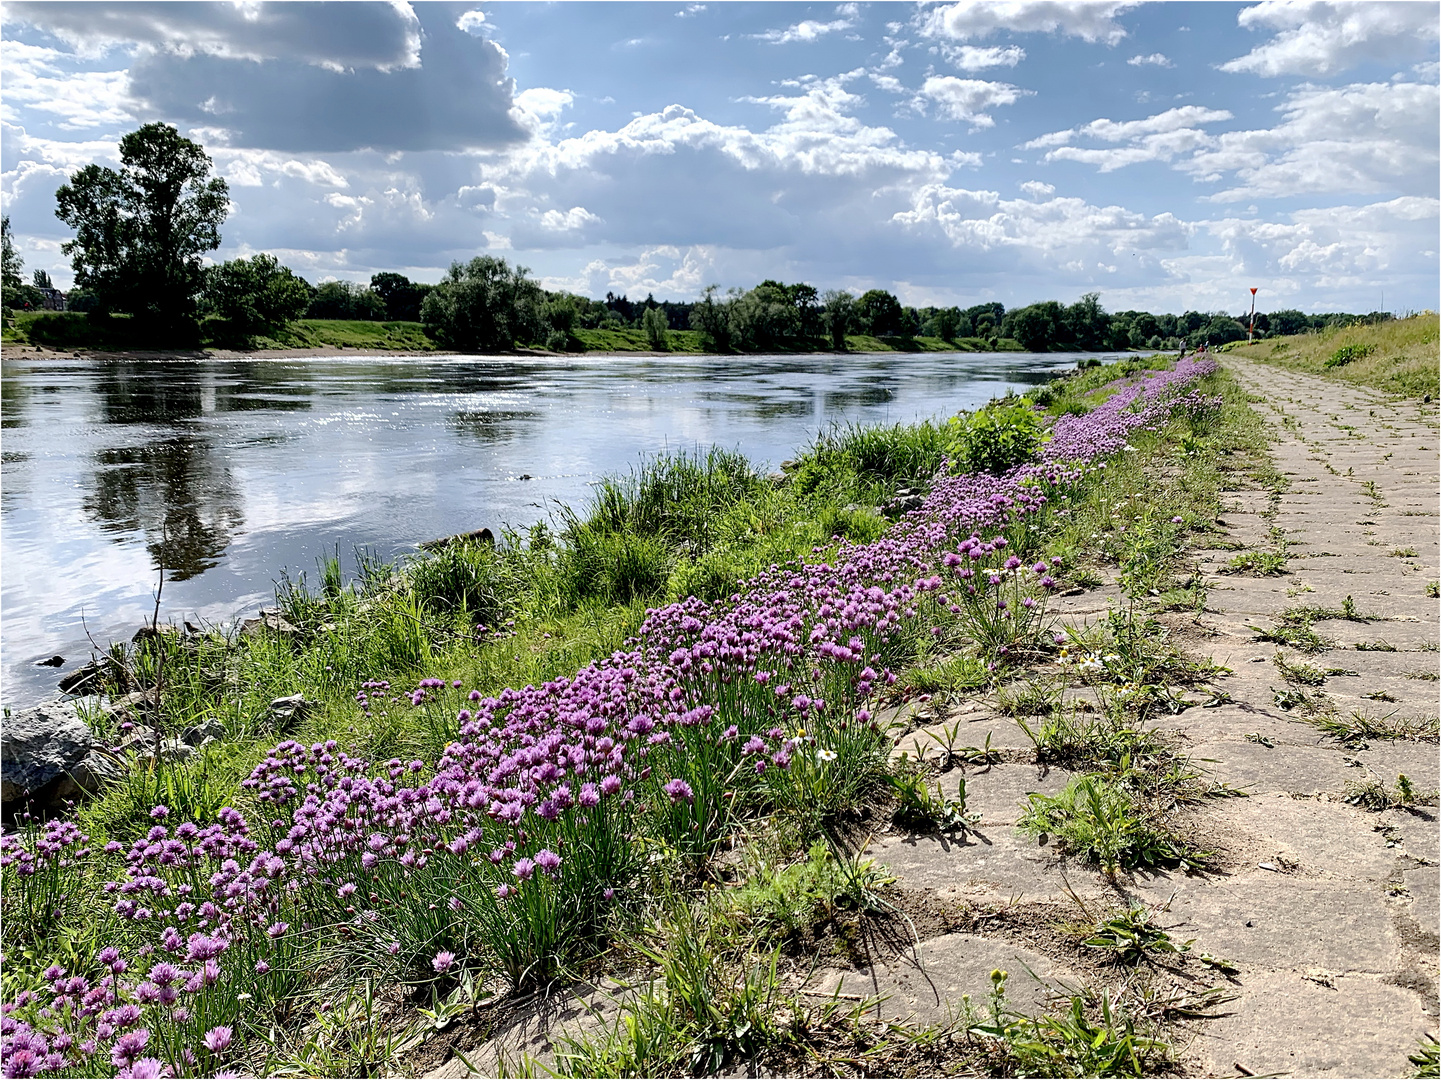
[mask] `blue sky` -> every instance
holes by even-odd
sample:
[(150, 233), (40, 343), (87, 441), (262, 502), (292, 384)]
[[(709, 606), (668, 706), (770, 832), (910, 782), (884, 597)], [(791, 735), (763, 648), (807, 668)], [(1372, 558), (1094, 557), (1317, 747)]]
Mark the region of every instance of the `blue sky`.
[(114, 162), (117, 137), (146, 121), (167, 120), (203, 143), (230, 184), (233, 206), (218, 259), (269, 250), (311, 280), (364, 280), (380, 269), (434, 281), (451, 261), (491, 252), (527, 265), (548, 287), (686, 300), (710, 284), (748, 287), (766, 276), (828, 287), (888, 287), (909, 303), (1025, 303), (1098, 291), (1107, 309), (1241, 310), (1255, 285), (1264, 309), (1415, 310), (1438, 307), (1438, 5), (1433, 3), (1078, 3), (1017, 0), (985, 4), (584, 3), (8, 4), (3, 11), (0, 192), (27, 266), (70, 282), (53, 190), (88, 161)]

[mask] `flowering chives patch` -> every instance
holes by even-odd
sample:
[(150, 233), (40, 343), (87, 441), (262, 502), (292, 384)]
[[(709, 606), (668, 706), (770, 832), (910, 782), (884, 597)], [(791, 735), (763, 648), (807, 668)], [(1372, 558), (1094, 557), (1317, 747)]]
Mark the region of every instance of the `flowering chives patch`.
[(53, 920), (85, 880), (101, 877), (112, 915), (101, 948), (79, 974), (49, 968), (44, 984), (0, 1006), (0, 1062), (6, 1075), (183, 1075), (210, 1072), (245, 1055), (247, 1039), (263, 1038), (262, 1008), (291, 996), (328, 967), (424, 983), (469, 968), (502, 975), (514, 986), (543, 982), (593, 949), (613, 910), (632, 896), (644, 856), (656, 852), (696, 865), (715, 851), (741, 815), (789, 805), (816, 812), (841, 803), (884, 765), (890, 743), (871, 708), (920, 637), (943, 620), (955, 619), (993, 665), (1043, 643), (1053, 565), (1040, 549), (1046, 512), (1142, 431), (1159, 429), (1175, 409), (1203, 411), (1209, 401), (1190, 387), (1215, 367), (1207, 360), (1128, 380), (1090, 414), (1058, 418), (1036, 461), (1006, 473), (939, 477), (924, 503), (872, 544), (840, 543), (829, 560), (770, 566), (724, 603), (692, 598), (652, 610), (626, 648), (567, 677), (486, 697), (438, 679), (424, 679), (405, 697), (379, 681), (364, 685), (357, 704), (451, 711), (459, 732), (432, 768), (419, 761), (372, 763), (347, 755), (335, 742), (277, 744), (242, 784), (251, 812), (225, 807), (213, 823), (177, 822), (159, 806), (144, 837), (95, 851), (73, 822), (0, 838), (6, 918)]

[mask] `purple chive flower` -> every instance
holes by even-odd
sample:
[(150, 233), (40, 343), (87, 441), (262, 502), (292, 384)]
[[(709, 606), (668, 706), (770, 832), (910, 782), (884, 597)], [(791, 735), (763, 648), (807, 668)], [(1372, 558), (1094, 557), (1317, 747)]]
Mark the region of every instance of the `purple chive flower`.
[(689, 803), (693, 801), (694, 795), (693, 790), (689, 784), (681, 779), (675, 778), (663, 786), (662, 790), (668, 795), (673, 803), (685, 802)]
[(455, 957), (453, 953), (446, 951), (439, 951), (432, 960), (432, 966), (437, 974), (443, 974), (451, 968), (455, 961)]
[(535, 870), (535, 863), (532, 859), (523, 857), (517, 860), (514, 864), (512, 870), (515, 877), (522, 881), (527, 881), (532, 878)]
[(226, 1050), (231, 1044), (233, 1032), (229, 1026), (219, 1025), (207, 1031), (203, 1037), (203, 1043), (208, 1051), (218, 1054)]
[(547, 849), (542, 849), (535, 857), (535, 865), (546, 873), (552, 873), (559, 868), (562, 860), (560, 856)]

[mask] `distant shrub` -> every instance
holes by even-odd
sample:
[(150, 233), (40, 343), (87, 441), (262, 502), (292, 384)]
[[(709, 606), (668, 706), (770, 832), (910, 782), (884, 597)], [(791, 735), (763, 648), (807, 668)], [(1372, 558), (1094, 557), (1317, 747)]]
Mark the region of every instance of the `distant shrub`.
[(980, 410), (952, 418), (948, 425), (953, 437), (949, 449), (954, 467), (960, 471), (1000, 474), (1033, 458), (1043, 441), (1043, 430), (1040, 416), (1030, 403), (1023, 399), (1007, 398), (990, 404)]
[(1369, 357), (1375, 350), (1373, 345), (1348, 344), (1338, 349), (1324, 362), (1323, 367), (1329, 369), (1340, 367)]

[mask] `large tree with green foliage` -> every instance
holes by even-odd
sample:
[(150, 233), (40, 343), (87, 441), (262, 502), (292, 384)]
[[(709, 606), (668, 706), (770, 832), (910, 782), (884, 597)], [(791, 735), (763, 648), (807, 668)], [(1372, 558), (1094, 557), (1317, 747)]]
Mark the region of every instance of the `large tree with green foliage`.
[(204, 284), (203, 254), (220, 246), (219, 228), (229, 210), (228, 187), (223, 179), (209, 177), (212, 162), (199, 144), (181, 136), (173, 126), (153, 122), (120, 138), (120, 170), (90, 164), (57, 191), (57, 217), (76, 230), (76, 236), (61, 249), (72, 258), (77, 286), (94, 292), (101, 310), (129, 312), (162, 333), (181, 332), (193, 324), (196, 302)]
[(370, 291), (380, 297), (384, 304), (386, 319), (417, 322), (420, 318), (420, 308), (425, 297), (433, 286), (423, 283), (411, 282), (406, 276), (393, 272), (381, 272), (373, 275), (370, 281)]
[(272, 333), (304, 314), (311, 301), (312, 288), (288, 268), (280, 265), (274, 256), (262, 252), (249, 259), (239, 258), (211, 267), (206, 274), (205, 300), (208, 308), (225, 321), (227, 337), (246, 339), (258, 334)]
[(527, 268), (510, 266), (504, 259), (480, 255), (464, 264), (454, 262), (444, 278), (427, 296), (420, 311), (426, 332), (446, 347), (470, 351), (509, 350), (517, 344), (541, 341), (545, 335), (543, 290), (531, 279)]
[(870, 333), (877, 336), (886, 336), (898, 334), (903, 331), (903, 311), (899, 300), (887, 291), (880, 289), (872, 289), (862, 294), (856, 302), (856, 307), (865, 329)]
[(845, 336), (850, 327), (855, 315), (855, 301), (849, 292), (841, 290), (829, 290), (822, 297), (823, 323), (831, 339), (833, 351), (844, 353), (847, 349)]

